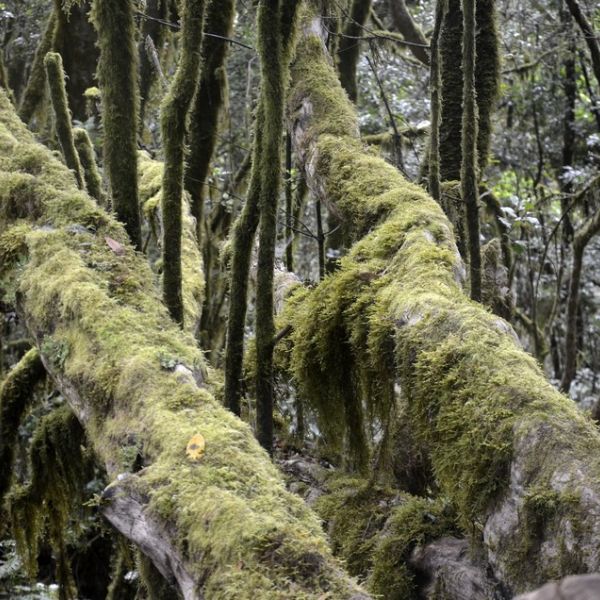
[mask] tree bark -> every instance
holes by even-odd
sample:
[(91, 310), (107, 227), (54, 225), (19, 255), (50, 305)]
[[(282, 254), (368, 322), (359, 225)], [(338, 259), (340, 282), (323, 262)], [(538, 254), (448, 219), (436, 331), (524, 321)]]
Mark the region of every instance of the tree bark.
[(439, 206), (418, 187), (407, 182), (392, 167), (364, 151), (358, 137), (355, 114), (338, 85), (324, 47), (320, 19), (307, 21), (294, 65), (290, 112), (295, 150), (306, 171), (309, 186), (315, 197), (333, 206), (359, 239), (337, 272), (298, 299), (292, 298), (293, 312), (287, 318), (293, 327), (291, 369), (306, 399), (323, 407), (331, 379), (338, 377), (330, 357), (345, 343), (366, 379), (380, 375), (376, 367), (391, 359), (409, 405), (407, 417), (419, 443), (427, 450), (441, 491), (457, 508), (462, 528), (480, 538), (496, 577), (516, 592), (533, 587), (549, 576), (599, 570), (600, 554), (595, 540), (600, 532), (600, 435), (593, 424), (547, 382), (535, 361), (521, 350), (509, 325), (468, 300), (461, 289), (464, 271), (449, 225)]
[[(77, 188), (73, 176), (52, 154), (37, 143), (17, 117), (3, 92), (0, 98), (0, 256), (2, 265), (16, 267), (4, 300), (17, 299), (20, 314), (37, 345), (43, 364), (85, 429), (112, 482), (104, 492), (100, 507), (115, 527), (147, 553), (166, 580), (178, 586), (184, 598), (317, 598), (328, 592), (335, 598), (368, 598), (343, 572), (328, 551), (318, 520), (297, 497), (285, 491), (281, 478), (254, 438), (250, 428), (220, 406), (211, 393), (212, 383), (205, 373), (203, 357), (190, 336), (171, 323), (143, 257), (128, 244), (125, 229)], [(188, 440), (200, 433), (207, 443), (204, 455), (197, 462), (186, 456)]]

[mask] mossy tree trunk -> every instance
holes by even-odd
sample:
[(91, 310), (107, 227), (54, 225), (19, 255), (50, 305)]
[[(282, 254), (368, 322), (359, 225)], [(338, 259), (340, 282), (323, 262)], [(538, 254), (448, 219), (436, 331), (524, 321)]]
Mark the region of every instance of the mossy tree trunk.
[(478, 129), (478, 113), (476, 91), (475, 69), (476, 57), (476, 0), (463, 0), (463, 36), (462, 53), (463, 76), (464, 82), (463, 97), (462, 134), (461, 140), (462, 152), (461, 177), (461, 195), (466, 208), (466, 220), (468, 236), (470, 283), (471, 299), (481, 302), (481, 264), (478, 177), (477, 151)]
[[(270, 598), (275, 590), (278, 598), (318, 598), (327, 593), (338, 599), (368, 598), (342, 571), (328, 550), (319, 522), (298, 497), (286, 492), (280, 476), (254, 438), (250, 428), (224, 409), (212, 396), (213, 385), (192, 336), (171, 322), (144, 258), (129, 245), (126, 230), (79, 189), (69, 171), (33, 139), (2, 92), (0, 106), (0, 262), (9, 275), (2, 302), (18, 302), (19, 312), (36, 344), (46, 370), (85, 429), (95, 453), (112, 482), (102, 494), (101, 509), (110, 522), (149, 557), (160, 573), (188, 599)], [(198, 459), (185, 455), (189, 440), (198, 433), (205, 439), (205, 453)]]
[(185, 189), (190, 193), (192, 214), (196, 220), (198, 243), (201, 243), (204, 215), (205, 191), (211, 163), (217, 139), (220, 112), (226, 100), (227, 87), (225, 65), (229, 42), (223, 39), (231, 36), (235, 11), (235, 0), (213, 1), (207, 7), (205, 30), (212, 36), (204, 36), (202, 44), (202, 55), (203, 63), (198, 86), (190, 113), (190, 127), (188, 136), (189, 152), (185, 174)]
[(168, 93), (161, 106), (161, 130), (165, 162), (163, 175), (162, 196), (163, 235), (162, 242), (163, 270), (163, 293), (164, 301), (173, 319), (183, 326), (184, 312), (182, 290), (182, 215), (184, 163), (184, 148), (186, 132), (187, 118), (200, 74), (201, 56), (200, 51), (202, 42), (205, 5), (204, 0), (184, 0), (181, 9), (182, 24), (181, 37), (182, 42), (181, 55), (175, 76)]
[(100, 55), (97, 68), (101, 92), (102, 107), (102, 120), (104, 131), (104, 165), (109, 183), (113, 209), (119, 218), (125, 225), (131, 240), (138, 250), (142, 248), (138, 195), (137, 164), (137, 136), (139, 101), (137, 83), (137, 55), (134, 41), (135, 33), (133, 10), (133, 4), (119, 0), (95, 0), (92, 13), (98, 36)]
[[(316, 197), (334, 205), (344, 221), (352, 224), (357, 243), (341, 262), (340, 269), (312, 290), (303, 290), (290, 299), (289, 322), (293, 327), (291, 369), (301, 390), (323, 417), (337, 400), (330, 384), (338, 379), (334, 360), (343, 347), (349, 348), (357, 366), (358, 390), (374, 391), (374, 383), (396, 376), (408, 403), (407, 420), (432, 464), (440, 490), (456, 506), (460, 525), (482, 543), (497, 578), (515, 592), (542, 582), (547, 576), (599, 570), (600, 558), (595, 540), (600, 532), (600, 435), (590, 420), (547, 382), (535, 361), (521, 350), (509, 325), (467, 298), (462, 289), (464, 271), (448, 222), (438, 205), (418, 187), (406, 182), (394, 168), (363, 151), (356, 129), (356, 115), (341, 90), (333, 94), (337, 82), (324, 48), (319, 18), (304, 24), (304, 35), (297, 52), (290, 105), (295, 151), (307, 170), (309, 186)], [(368, 394), (362, 400), (385, 405), (387, 397)]]

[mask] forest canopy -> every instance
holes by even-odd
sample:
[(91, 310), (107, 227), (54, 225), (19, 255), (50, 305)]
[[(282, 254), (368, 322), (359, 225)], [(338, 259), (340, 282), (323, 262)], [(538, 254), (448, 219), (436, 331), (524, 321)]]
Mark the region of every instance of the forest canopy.
[(8, 0), (0, 3), (0, 566), (0, 597), (45, 600), (221, 599), (570, 600), (600, 597), (600, 319), (600, 7), (592, 0)]

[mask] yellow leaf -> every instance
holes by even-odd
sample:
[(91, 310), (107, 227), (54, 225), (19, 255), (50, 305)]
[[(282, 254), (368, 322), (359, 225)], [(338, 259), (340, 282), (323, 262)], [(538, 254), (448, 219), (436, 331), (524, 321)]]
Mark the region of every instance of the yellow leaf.
[(187, 445), (186, 451), (187, 457), (192, 461), (197, 461), (201, 459), (204, 454), (205, 450), (205, 441), (204, 437), (200, 434), (195, 434), (189, 441)]

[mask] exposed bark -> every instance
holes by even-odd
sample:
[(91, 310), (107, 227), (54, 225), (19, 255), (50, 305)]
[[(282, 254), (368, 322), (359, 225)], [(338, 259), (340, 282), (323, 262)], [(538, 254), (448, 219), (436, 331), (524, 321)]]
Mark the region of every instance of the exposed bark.
[(390, 0), (391, 13), (394, 27), (402, 34), (405, 40), (412, 43), (409, 48), (415, 57), (421, 62), (426, 65), (430, 65), (430, 58), (426, 47), (428, 43), (427, 39), (418, 25), (414, 20), (408, 9), (404, 0)]
[(338, 374), (331, 359), (344, 343), (349, 346), (357, 368), (376, 378), (381, 363), (392, 359), (408, 404), (408, 418), (418, 440), (426, 448), (442, 493), (456, 505), (461, 525), (469, 532), (481, 531), (481, 540), (495, 576), (515, 592), (543, 582), (549, 572), (557, 575), (598, 570), (600, 555), (595, 541), (600, 531), (600, 435), (591, 422), (547, 382), (535, 361), (521, 350), (509, 325), (466, 299), (460, 287), (463, 268), (452, 237), (450, 226), (437, 204), (381, 160), (364, 153), (358, 138), (355, 114), (341, 93), (334, 95), (335, 76), (326, 59), (319, 19), (306, 27), (293, 72), (294, 85), (290, 105), (294, 144), (314, 196), (334, 205), (343, 220), (353, 223), (354, 235), (361, 239), (341, 262), (340, 269), (314, 289), (292, 299), (293, 310), (287, 316), (293, 326), (291, 368), (306, 398), (325, 410), (336, 398), (325, 397)]
[[(19, 121), (5, 95), (0, 96), (0, 234), (3, 266), (20, 264), (14, 281), (21, 314), (37, 344), (45, 367), (86, 430), (98, 457), (114, 482), (105, 493), (103, 508), (125, 532), (146, 548), (160, 531), (160, 546), (152, 548), (152, 556), (169, 581), (178, 585), (185, 598), (317, 598), (328, 592), (335, 598), (367, 598), (330, 557), (319, 523), (300, 499), (285, 491), (279, 475), (253, 437), (252, 430), (215, 402), (204, 375), (203, 358), (190, 336), (171, 323), (143, 257), (128, 244), (125, 229), (78, 190), (68, 170), (34, 140)], [(206, 440), (206, 453), (197, 463), (186, 457), (187, 440), (200, 432)], [(5, 242), (12, 239), (22, 251), (18, 257), (5, 252)], [(117, 241), (123, 247), (116, 253), (105, 238)], [(133, 530), (121, 525), (138, 516)], [(132, 473), (134, 463), (143, 467)]]

